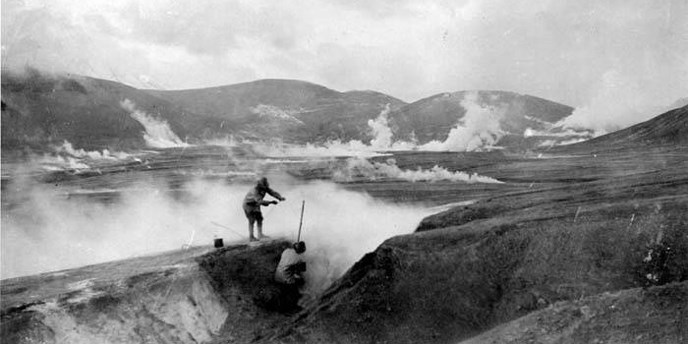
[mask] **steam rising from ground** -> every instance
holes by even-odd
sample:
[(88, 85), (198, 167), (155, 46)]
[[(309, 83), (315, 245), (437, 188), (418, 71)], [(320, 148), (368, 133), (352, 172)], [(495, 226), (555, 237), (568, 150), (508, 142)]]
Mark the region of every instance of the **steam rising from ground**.
[(478, 94), (474, 92), (465, 93), (464, 99), (460, 103), (466, 110), (465, 115), (449, 133), (447, 139), (443, 141), (432, 141), (419, 147), (419, 150), (432, 151), (476, 151), (492, 149), (497, 142), (504, 134), (500, 126), (500, 121), (504, 115), (505, 109), (493, 106), (483, 105), (478, 102)]
[(372, 162), (366, 159), (358, 158), (352, 158), (347, 160), (344, 168), (336, 169), (333, 173), (333, 180), (341, 182), (349, 182), (362, 179), (369, 180), (399, 179), (414, 182), (427, 181), (431, 182), (443, 180), (458, 182), (473, 183), (503, 183), (493, 178), (459, 171), (453, 172), (437, 165), (429, 170), (420, 169), (412, 170), (405, 170), (398, 167), (395, 160), (390, 158), (385, 162)]
[(328, 158), (345, 156), (354, 157), (370, 157), (386, 155), (378, 151), (371, 146), (357, 140), (346, 142), (342, 142), (339, 140), (335, 140), (322, 145), (309, 143), (304, 145), (286, 144), (274, 142), (270, 143), (254, 143), (253, 148), (258, 152), (267, 156), (276, 157), (282, 156), (293, 157)]
[[(3, 209), (2, 230), (2, 278), (80, 266), (180, 248), (189, 242), (193, 245), (210, 245), (214, 236), (222, 237), (226, 242), (245, 241), (247, 237), (247, 224), (241, 206), (244, 195), (252, 185), (232, 185), (222, 181), (197, 180), (183, 186), (181, 190), (171, 193), (166, 182), (159, 180), (147, 180), (121, 191), (111, 202), (95, 202), (91, 199), (51, 185), (12, 181), (8, 196), (18, 198), (9, 200), (18, 204), (10, 209)], [(365, 253), (371, 251), (384, 240), (394, 235), (412, 232), (419, 221), (430, 213), (429, 209), (383, 203), (364, 194), (344, 190), (331, 183), (319, 182), (297, 185), (293, 181), (272, 179), (273, 187), (287, 197), (286, 202), (263, 209), (265, 217), (265, 233), (274, 237), (296, 238), (301, 201), (306, 200), (303, 236), (308, 245), (312, 290), (320, 290), (340, 275)]]
[(125, 109), (130, 112), (130, 116), (143, 125), (145, 129), (143, 135), (147, 145), (153, 148), (163, 148), (184, 147), (189, 145), (180, 139), (172, 130), (166, 120), (158, 119), (136, 108), (135, 104), (127, 98), (119, 104)]
[(75, 149), (70, 142), (64, 141), (62, 145), (53, 147), (53, 153), (44, 155), (35, 159), (44, 170), (51, 171), (73, 170), (77, 173), (83, 170), (86, 170), (99, 165), (125, 160), (132, 157), (130, 154), (122, 152), (111, 152), (107, 149), (100, 151), (87, 151), (83, 149)]
[(367, 122), (372, 138), (369, 145), (357, 140), (346, 142), (337, 140), (328, 142), (322, 145), (311, 144), (303, 145), (286, 145), (281, 143), (255, 144), (256, 150), (268, 156), (319, 157), (347, 156), (358, 157), (371, 157), (381, 155), (385, 152), (398, 151), (454, 151), (458, 152), (471, 151), (480, 151), (494, 149), (497, 142), (505, 134), (500, 126), (500, 122), (504, 115), (506, 109), (498, 107), (485, 105), (480, 103), (476, 92), (470, 92), (465, 94), (461, 104), (466, 110), (464, 117), (460, 119), (444, 141), (433, 141), (420, 145), (414, 141), (393, 141), (393, 132), (389, 125), (388, 115), (390, 111), (389, 104), (382, 110), (376, 119)]
[(572, 128), (586, 128), (594, 131), (596, 137), (611, 132), (642, 122), (665, 111), (669, 110), (666, 106), (676, 99), (670, 96), (671, 92), (657, 92), (665, 89), (667, 81), (654, 75), (639, 77), (636, 70), (626, 73), (616, 69), (610, 69), (601, 75), (600, 81), (594, 86), (595, 92), (593, 97), (585, 104), (575, 109), (571, 115), (563, 120), (560, 124)]

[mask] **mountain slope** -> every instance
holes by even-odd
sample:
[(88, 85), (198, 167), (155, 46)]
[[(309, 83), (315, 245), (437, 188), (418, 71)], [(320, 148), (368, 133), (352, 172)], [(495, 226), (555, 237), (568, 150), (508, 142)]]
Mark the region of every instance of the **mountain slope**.
[[(367, 121), (376, 118), (388, 105), (392, 111), (405, 104), (398, 99), (373, 91), (338, 92), (321, 86), (301, 81), (285, 80), (262, 80), (242, 84), (194, 90), (176, 91), (140, 90), (117, 82), (72, 75), (50, 75), (29, 69), (25, 74), (4, 73), (2, 81), (2, 148), (19, 150), (27, 146), (42, 149), (51, 144), (60, 144), (66, 139), (78, 148), (95, 149), (143, 148), (148, 141), (144, 139), (145, 121), (156, 130), (163, 129), (166, 122), (169, 127), (168, 135), (176, 135), (178, 142), (188, 140), (194, 142), (212, 138), (223, 138), (228, 135), (256, 139), (277, 139), (299, 143), (335, 140), (356, 140), (369, 141), (372, 137)], [(144, 112), (147, 118), (141, 119), (131, 113), (137, 110)]]
[(61, 144), (65, 139), (80, 148), (92, 149), (145, 147), (143, 133), (147, 129), (126, 110), (122, 103), (128, 99), (135, 108), (144, 111), (154, 119), (167, 122), (172, 131), (182, 138), (204, 126), (194, 121), (195, 116), (168, 102), (117, 82), (78, 76), (55, 76), (29, 71), (28, 75), (4, 74), (2, 80), (2, 149), (17, 149), (28, 145), (37, 148), (44, 148), (46, 144)]
[(367, 120), (376, 118), (388, 103), (391, 109), (397, 109), (405, 103), (397, 99), (377, 92), (363, 91), (340, 92), (307, 82), (294, 80), (267, 79), (240, 84), (200, 89), (172, 91), (147, 90), (147, 92), (202, 115), (221, 119), (245, 136), (268, 137), (275, 137), (303, 143), (338, 139), (346, 142), (353, 139), (367, 141), (371, 138), (368, 134)]
[[(439, 94), (412, 103), (389, 115), (389, 121), (396, 139), (401, 140), (415, 139), (422, 144), (434, 141), (446, 141), (452, 130), (460, 123), (476, 136), (487, 132), (494, 137), (494, 145), (519, 150), (531, 149), (543, 144), (554, 144), (568, 140), (591, 137), (588, 131), (568, 132), (555, 124), (572, 113), (573, 108), (537, 97), (501, 91), (462, 91), (460, 92)], [(486, 109), (481, 113), (476, 113), (476, 109)]]
[(614, 149), (629, 146), (660, 145), (684, 145), (688, 144), (688, 105), (667, 112), (657, 116), (649, 120), (621, 130), (580, 143), (564, 147), (558, 148), (565, 151), (574, 150), (603, 149)]
[[(568, 175), (577, 181), (545, 185), (522, 191), (497, 195), (479, 200), (472, 204), (457, 206), (422, 220), (416, 233), (391, 238), (356, 264), (322, 296), (317, 307), (310, 309), (290, 328), (275, 338), (289, 342), (331, 342), (336, 340), (354, 343), (384, 342), (407, 343), (423, 342), (442, 343), (457, 342), (560, 301), (569, 301), (588, 296), (628, 289), (688, 280), (688, 238), (685, 233), (688, 217), (688, 179), (684, 171), (688, 166), (684, 150), (676, 152), (648, 152), (657, 161), (665, 161), (663, 169), (648, 161), (648, 169), (633, 170), (634, 166), (646, 164), (647, 154), (632, 152), (626, 155), (583, 156), (584, 161), (563, 157), (569, 164)], [(512, 162), (523, 170), (545, 170), (555, 158)]]

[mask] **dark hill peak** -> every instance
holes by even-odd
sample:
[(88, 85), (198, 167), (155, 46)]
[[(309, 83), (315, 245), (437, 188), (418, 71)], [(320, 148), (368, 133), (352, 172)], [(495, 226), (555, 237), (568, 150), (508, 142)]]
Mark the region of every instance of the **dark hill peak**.
[(136, 108), (145, 112), (157, 120), (164, 120), (176, 134), (185, 137), (194, 127), (189, 114), (181, 109), (165, 101), (127, 85), (112, 81), (76, 75), (58, 75), (31, 71), (21, 74), (5, 74), (2, 79), (2, 98), (6, 106), (7, 116), (3, 112), (2, 123), (2, 149), (19, 149), (23, 147), (44, 148), (48, 145), (68, 141), (77, 148), (94, 149), (122, 149), (139, 148), (145, 145), (142, 133), (147, 129), (141, 123), (131, 116), (129, 111), (122, 106), (122, 102), (127, 100), (134, 104)]
[(291, 88), (308, 89), (321, 92), (338, 92), (324, 86), (305, 81), (292, 79), (260, 79), (253, 81), (245, 82), (234, 84), (207, 87), (191, 89), (169, 90), (145, 90), (151, 92), (202, 92), (211, 91), (238, 90), (248, 91), (262, 89), (280, 89)]
[(388, 103), (393, 111), (406, 104), (393, 97), (377, 92), (341, 92), (319, 85), (304, 81), (279, 79), (265, 79), (245, 83), (201, 89), (173, 91), (163, 91), (147, 90), (148, 93), (166, 100), (201, 116), (220, 120), (240, 134), (255, 138), (278, 138), (292, 142), (319, 142), (337, 139), (344, 141), (355, 140), (368, 140), (372, 138), (369, 134), (368, 120), (376, 118)]
[(406, 104), (404, 101), (399, 99), (395, 97), (390, 96), (381, 92), (376, 91), (372, 90), (350, 90), (343, 93), (347, 95), (362, 96), (366, 96), (385, 97), (390, 98), (395, 103), (402, 104)]
[[(494, 90), (474, 90), (437, 94), (409, 104), (390, 114), (390, 124), (397, 140), (409, 140), (413, 138), (422, 144), (434, 141), (444, 142), (448, 137), (451, 130), (463, 122), (471, 103), (484, 108), (497, 110), (492, 119), (498, 121), (498, 124), (484, 125), (493, 131), (487, 133), (475, 131), (476, 135), (483, 134), (490, 135), (495, 138), (494, 145), (516, 150), (527, 150), (535, 148), (546, 142), (558, 142), (572, 138), (561, 134), (561, 130), (554, 125), (574, 112), (572, 107), (534, 96), (518, 94), (514, 92)], [(540, 133), (539, 137), (523, 135), (527, 129)], [(470, 133), (473, 128), (467, 128)], [(474, 128), (478, 131), (484, 129)]]

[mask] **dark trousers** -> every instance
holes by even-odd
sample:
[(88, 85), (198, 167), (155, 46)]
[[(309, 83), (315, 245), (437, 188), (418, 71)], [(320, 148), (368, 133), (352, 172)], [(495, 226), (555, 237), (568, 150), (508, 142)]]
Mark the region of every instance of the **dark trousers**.
[(299, 311), (302, 308), (297, 304), (302, 296), (299, 289), (304, 283), (303, 279), (297, 279), (297, 282), (293, 284), (280, 284), (280, 298), (279, 307), (280, 311), (287, 313)]

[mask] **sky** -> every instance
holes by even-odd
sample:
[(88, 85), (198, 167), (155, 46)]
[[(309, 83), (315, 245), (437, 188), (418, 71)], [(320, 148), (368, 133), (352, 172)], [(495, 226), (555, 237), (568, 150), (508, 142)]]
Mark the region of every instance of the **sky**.
[(656, 115), (656, 111), (688, 95), (688, 0), (555, 1), (483, 0), (432, 1), (334, 0), (187, 0), (2, 0), (2, 66), (5, 71), (29, 66), (52, 72), (73, 73), (119, 81), (138, 88), (183, 89), (216, 86), (269, 78), (302, 79), (340, 91), (375, 90), (411, 102), (443, 92), (484, 89), (511, 91), (540, 97), (577, 107), (570, 124), (605, 127), (626, 126)]

